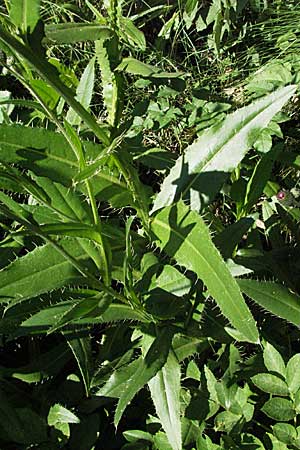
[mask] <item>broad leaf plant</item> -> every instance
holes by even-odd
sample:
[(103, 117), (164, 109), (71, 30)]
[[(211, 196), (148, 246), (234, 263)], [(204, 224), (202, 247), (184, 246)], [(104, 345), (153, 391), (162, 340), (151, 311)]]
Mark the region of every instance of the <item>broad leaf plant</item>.
[[(292, 357), (286, 366), (278, 351), (266, 341), (261, 308), (297, 326), (300, 321), (299, 284), (285, 273), (277, 259), (262, 249), (251, 258), (251, 249), (239, 247), (244, 235), (255, 235), (261, 222), (269, 240), (275, 239), (277, 213), (289, 224), (298, 220), (297, 211), (281, 202), (269, 181), (273, 162), (282, 151), (280, 144), (255, 155), (256, 164), (248, 178), (240, 175), (263, 133), (279, 128), (279, 113), (296, 92), (296, 84), (284, 85), (243, 107), (228, 113), (193, 136), (193, 141), (178, 155), (137, 149), (135, 128), (138, 116), (126, 104), (128, 83), (138, 82), (164, 88), (188, 83), (181, 71), (165, 71), (137, 57), (146, 47), (145, 36), (124, 12), (120, 0), (106, 0), (102, 9), (85, 0), (92, 21), (43, 24), (39, 0), (10, 0), (1, 16), (0, 39), (2, 70), (22, 87), (23, 98), (10, 96), (1, 100), (0, 147), (0, 185), (1, 255), (0, 288), (2, 345), (28, 346), (29, 359), (21, 358), (18, 368), (5, 363), (0, 369), (0, 440), (3, 445), (13, 442), (16, 448), (53, 448), (92, 449), (96, 442), (100, 422), (106, 423), (107, 434), (115, 436), (109, 416), (128, 442), (122, 448), (197, 449), (240, 448), (265, 448), (259, 437), (242, 432), (244, 425), (251, 422), (255, 410), (250, 396), (260, 391), (272, 395), (261, 407), (262, 414), (278, 421), (268, 440), (300, 448), (299, 426), (287, 423), (299, 414), (299, 354)], [(90, 56), (78, 80), (70, 68), (52, 56), (58, 48), (90, 44)], [(223, 226), (214, 214), (214, 207), (228, 191), (229, 185), (236, 205), (235, 221)], [(266, 371), (251, 373), (251, 364), (242, 367), (240, 350), (248, 347), (252, 354), (263, 354)], [(136, 430), (129, 413), (132, 401), (146, 403), (148, 411), (143, 411), (144, 430)], [(228, 354), (229, 367), (220, 364), (219, 381), (205, 358), (211, 347), (222, 361), (222, 355)], [(222, 448), (205, 433), (205, 424), (211, 417), (217, 432), (225, 431)], [(94, 108), (93, 96), (101, 80), (101, 108)], [(253, 210), (263, 193), (268, 197), (261, 204), (263, 219)], [(153, 184), (143, 174), (147, 167), (157, 174)], [(250, 373), (245, 384), (235, 384), (243, 372)], [(234, 187), (243, 183), (244, 195), (234, 195)], [(103, 436), (102, 448), (121, 448), (119, 442), (110, 447)], [(162, 113), (159, 119), (161, 128), (169, 126)], [(52, 383), (53, 379), (61, 384), (56, 393)], [(126, 417), (130, 423), (129, 430), (123, 425)], [(148, 120), (157, 120), (154, 111)], [(192, 357), (201, 362), (198, 367)]]

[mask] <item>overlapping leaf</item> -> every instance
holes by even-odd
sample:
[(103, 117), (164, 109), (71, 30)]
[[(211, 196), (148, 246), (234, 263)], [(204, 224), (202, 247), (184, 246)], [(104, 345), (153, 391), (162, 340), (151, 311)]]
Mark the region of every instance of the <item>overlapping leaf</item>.
[(195, 211), (189, 211), (189, 209), (182, 201), (175, 205), (165, 208), (153, 218), (151, 228), (157, 238), (157, 245), (171, 257), (175, 259), (179, 264), (196, 273), (203, 281), (207, 287), (210, 294), (216, 301), (224, 315), (239, 332), (250, 342), (258, 342), (258, 334), (254, 320), (242, 296), (237, 283), (230, 273), (220, 254), (212, 242), (209, 231), (202, 218)]
[(259, 131), (266, 127), (272, 118), (283, 106), (295, 92), (295, 86), (289, 86), (280, 89), (264, 98), (229, 115), (222, 124), (211, 128), (204, 132), (199, 139), (186, 149), (185, 153), (178, 160), (163, 183), (160, 191), (155, 201), (152, 212), (169, 205), (181, 198), (189, 200), (192, 209), (199, 210), (205, 204), (212, 200), (221, 186), (229, 172), (236, 168), (257, 138)]

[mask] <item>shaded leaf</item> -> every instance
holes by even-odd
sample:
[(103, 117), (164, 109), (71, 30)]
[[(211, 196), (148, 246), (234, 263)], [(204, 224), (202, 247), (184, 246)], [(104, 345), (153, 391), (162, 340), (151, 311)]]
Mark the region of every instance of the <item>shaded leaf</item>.
[(174, 329), (171, 326), (162, 328), (158, 331), (158, 335), (153, 342), (150, 347), (135, 373), (133, 375), (127, 388), (120, 397), (115, 414), (114, 420), (115, 426), (117, 426), (121, 418), (126, 407), (131, 401), (135, 395), (146, 383), (150, 381), (163, 366), (166, 362), (174, 333)]

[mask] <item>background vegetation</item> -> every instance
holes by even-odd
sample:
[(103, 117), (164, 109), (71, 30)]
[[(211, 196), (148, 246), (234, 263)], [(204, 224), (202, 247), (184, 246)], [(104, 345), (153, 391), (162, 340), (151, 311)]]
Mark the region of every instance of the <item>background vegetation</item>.
[(188, 0), (168, 1), (76, 0), (68, 2), (41, 0), (4, 0), (0, 7), (0, 226), (0, 353), (0, 449), (11, 450), (39, 449), (116, 450), (283, 450), (300, 448), (300, 282), (299, 99), (298, 94), (300, 58), (299, 29), (300, 5), (294, 0)]

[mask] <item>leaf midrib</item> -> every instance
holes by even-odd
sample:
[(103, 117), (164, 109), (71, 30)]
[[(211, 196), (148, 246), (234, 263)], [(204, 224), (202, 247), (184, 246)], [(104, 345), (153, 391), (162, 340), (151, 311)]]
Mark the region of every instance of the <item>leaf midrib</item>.
[[(214, 151), (209, 154), (205, 161), (201, 166), (201, 164), (197, 165), (197, 171), (196, 175), (192, 180), (182, 192), (184, 198), (190, 189), (195, 183), (199, 176), (201, 176), (211, 161), (221, 150), (224, 147), (230, 142), (230, 140), (237, 136), (236, 130), (232, 128), (232, 131), (226, 140), (219, 145)], [(242, 128), (238, 131), (238, 135), (243, 128), (249, 125), (252, 121), (256, 121), (264, 111), (272, 105), (278, 102), (278, 98), (276, 102), (269, 102), (267, 106), (266, 105), (261, 108), (258, 113), (256, 111), (252, 113), (252, 115), (244, 120)], [(182, 157), (184, 161), (185, 153)], [(199, 140), (203, 139), (203, 135)], [(279, 100), (283, 99), (281, 96)], [(223, 123), (222, 127), (225, 124)], [(211, 130), (208, 131), (211, 133)]]
[[(161, 225), (164, 229), (168, 230), (172, 230), (177, 237), (179, 237), (182, 242), (185, 241), (185, 242), (189, 247), (193, 249), (200, 258), (210, 269), (214, 274), (216, 272), (215, 271), (211, 264), (203, 257), (199, 251), (190, 240), (186, 239), (186, 241), (183, 236), (170, 226), (167, 225), (162, 222), (158, 219), (154, 219), (154, 221), (155, 221)], [(238, 314), (244, 324), (245, 322), (247, 327), (247, 321), (243, 322), (243, 317), (240, 313), (240, 310), (232, 300), (227, 290), (227, 287), (221, 278), (215, 275), (222, 285), (227, 298), (228, 298), (230, 303)], [(241, 294), (239, 291), (239, 288), (237, 284), (237, 293), (239, 293), (240, 294), (241, 298), (243, 298)], [(251, 335), (252, 333), (250, 329)]]
[[(281, 297), (280, 296), (276, 296), (276, 302), (287, 308), (289, 308), (297, 313), (298, 316), (300, 314), (300, 310), (298, 309), (293, 305), (288, 305), (285, 303), (281, 301)], [(269, 298), (270, 300), (274, 301), (274, 296), (273, 296), (270, 294), (269, 293), (260, 291), (259, 288), (254, 287), (250, 286), (249, 290), (251, 290), (260, 295), (260, 296), (262, 295)], [(252, 297), (246, 293), (248, 292), (246, 292), (244, 293), (250, 297)], [(300, 305), (299, 303), (299, 307), (300, 309)], [(257, 303), (259, 303), (258, 300)], [(247, 291), (247, 286), (246, 289)]]

